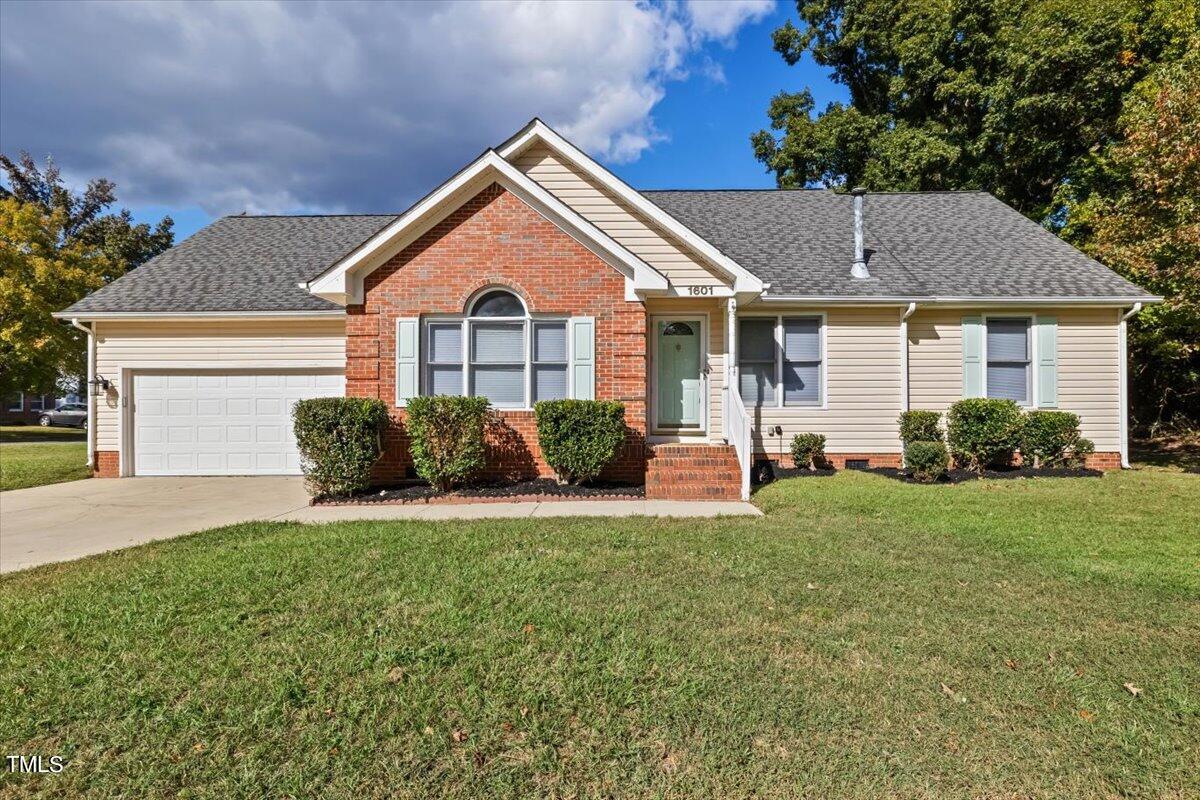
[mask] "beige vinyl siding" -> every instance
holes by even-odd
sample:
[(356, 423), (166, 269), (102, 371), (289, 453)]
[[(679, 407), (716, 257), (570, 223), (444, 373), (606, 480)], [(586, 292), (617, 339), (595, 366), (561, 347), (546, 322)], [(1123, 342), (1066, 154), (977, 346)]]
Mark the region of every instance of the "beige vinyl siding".
[(544, 145), (533, 145), (517, 156), (514, 165), (574, 210), (667, 277), (675, 286), (729, 286), (731, 282), (718, 271), (712, 270), (700, 256), (573, 165), (560, 157)]
[(1083, 436), (1093, 440), (1098, 452), (1117, 452), (1120, 448), (1119, 343), (1118, 310), (1113, 308), (1075, 309), (1058, 307), (995, 310), (971, 309), (918, 310), (909, 320), (909, 375), (911, 408), (944, 411), (962, 396), (962, 356), (961, 319), (965, 316), (1032, 316), (1038, 313), (1058, 319), (1058, 408), (1079, 414)]
[[(757, 306), (747, 310), (740, 318), (763, 315), (802, 316), (825, 313), (825, 407), (807, 407), (747, 406), (754, 429), (755, 451), (777, 456), (781, 445), (786, 455), (793, 435), (804, 431), (826, 435), (826, 451), (832, 453), (891, 453), (900, 451), (897, 420), (901, 409), (900, 322), (902, 310), (894, 307), (860, 308), (765, 307)], [(784, 429), (782, 437), (766, 435), (776, 424)]]
[(127, 387), (121, 385), (121, 370), (155, 369), (204, 370), (345, 369), (345, 326), (342, 318), (312, 320), (109, 322), (97, 322), (97, 373), (110, 381), (113, 387), (97, 402), (96, 441), (98, 450), (115, 451), (119, 446), (119, 413), (121, 400)]
[[(646, 300), (647, 322), (647, 345), (649, 349), (654, 333), (654, 320), (659, 317), (682, 317), (707, 314), (708, 337), (705, 361), (709, 372), (707, 397), (708, 439), (715, 440), (723, 437), (723, 397), (725, 366), (725, 336), (727, 321), (725, 301), (715, 300), (665, 299), (660, 298)], [(648, 414), (655, 415), (651, 394), (653, 383), (652, 373), (657, 367), (647, 358), (648, 370), (646, 388), (648, 400)], [(655, 422), (652, 417), (649, 424), (652, 430)], [(653, 351), (648, 349), (648, 356)]]

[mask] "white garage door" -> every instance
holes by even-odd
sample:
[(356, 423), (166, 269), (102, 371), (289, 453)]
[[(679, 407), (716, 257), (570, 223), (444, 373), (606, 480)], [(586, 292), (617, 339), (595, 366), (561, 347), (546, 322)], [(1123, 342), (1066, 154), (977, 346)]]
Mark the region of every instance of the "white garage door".
[(139, 475), (212, 475), (299, 474), (300, 467), (290, 414), (296, 400), (344, 394), (344, 375), (325, 374), (236, 374), (134, 374), (134, 474)]

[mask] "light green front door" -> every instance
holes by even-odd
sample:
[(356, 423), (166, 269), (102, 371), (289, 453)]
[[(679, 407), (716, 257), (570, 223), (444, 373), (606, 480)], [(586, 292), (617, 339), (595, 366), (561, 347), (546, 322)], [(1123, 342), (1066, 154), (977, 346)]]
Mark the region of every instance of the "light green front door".
[(700, 320), (659, 320), (656, 325), (657, 347), (657, 419), (659, 428), (700, 428), (702, 421), (702, 375), (701, 371), (702, 355), (701, 339), (702, 329)]

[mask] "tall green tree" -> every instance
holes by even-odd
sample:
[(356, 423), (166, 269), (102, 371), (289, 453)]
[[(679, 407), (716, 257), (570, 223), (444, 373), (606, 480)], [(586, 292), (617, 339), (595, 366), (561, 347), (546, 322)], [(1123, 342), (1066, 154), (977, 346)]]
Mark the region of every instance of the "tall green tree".
[(22, 152), (15, 161), (0, 153), (0, 168), (5, 174), (9, 188), (0, 190), (0, 397), (16, 391), (50, 391), (56, 384), (71, 383), (84, 373), (84, 346), (79, 332), (53, 319), (51, 315), (173, 246), (173, 220), (166, 216), (154, 226), (134, 222), (128, 209), (110, 210), (116, 201), (115, 184), (106, 179), (94, 179), (79, 193), (64, 185), (59, 169), (49, 157), (43, 170), (28, 153)]
[(103, 285), (115, 269), (101, 247), (66, 237), (70, 222), (66, 211), (62, 207), (48, 213), (39, 205), (8, 197), (0, 200), (0, 397), (31, 389), (48, 391), (64, 375), (82, 375), (84, 349), (79, 332), (58, 322), (50, 315)]
[(1058, 197), (1066, 210), (1063, 236), (1130, 279), (1164, 297), (1166, 302), (1148, 307), (1129, 326), (1133, 385), (1132, 401), (1135, 418), (1152, 430), (1178, 420), (1200, 421), (1200, 37), (1187, 57), (1162, 65), (1136, 87), (1127, 102), (1120, 123), (1121, 140), (1092, 154), (1076, 179), (1063, 185)]
[(48, 214), (61, 212), (63, 220), (61, 238), (64, 243), (80, 242), (102, 248), (115, 273), (107, 278), (112, 280), (173, 246), (173, 220), (167, 215), (152, 227), (147, 223), (135, 223), (128, 209), (109, 210), (116, 202), (116, 185), (106, 178), (92, 179), (81, 192), (75, 192), (64, 184), (60, 171), (52, 158), (47, 158), (44, 169), (39, 167), (29, 153), (21, 152), (16, 161), (0, 153), (0, 167), (5, 173), (11, 195), (20, 201), (37, 205)]
[(1135, 421), (1151, 428), (1166, 422), (1200, 423), (1200, 286), (1197, 209), (1199, 188), (1197, 103), (1200, 2), (1193, 0), (797, 0), (799, 26), (789, 22), (774, 32), (774, 48), (792, 65), (807, 53), (850, 91), (850, 104), (835, 103), (818, 112), (809, 91), (777, 94), (767, 109), (771, 126), (750, 136), (756, 156), (774, 174), (780, 187), (864, 185), (873, 190), (984, 189), (1057, 232), (1121, 274), (1168, 299), (1144, 312), (1131, 326), (1131, 392)]
[(1178, 56), (1197, 20), (1196, 0), (803, 0), (797, 0), (800, 27), (789, 22), (774, 32), (774, 47), (790, 65), (807, 53), (850, 91), (850, 105), (835, 103), (816, 113), (810, 91), (777, 94), (767, 109), (772, 128), (755, 133), (751, 140), (757, 158), (776, 174), (778, 186), (863, 184), (874, 190), (986, 189), (1036, 220), (1053, 216), (1056, 189), (1082, 157), (1116, 137), (1123, 97), (1158, 62)]

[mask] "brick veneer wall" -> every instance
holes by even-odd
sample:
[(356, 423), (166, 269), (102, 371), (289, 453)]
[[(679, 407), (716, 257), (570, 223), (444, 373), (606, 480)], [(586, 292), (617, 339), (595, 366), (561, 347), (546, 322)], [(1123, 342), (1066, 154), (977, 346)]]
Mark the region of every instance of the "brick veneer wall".
[[(347, 307), (346, 395), (382, 398), (392, 409), (393, 424), (385, 439), (385, 452), (375, 471), (375, 481), (385, 483), (408, 476), (411, 465), (402, 409), (395, 408), (395, 319), (437, 313), (461, 314), (470, 296), (489, 284), (508, 287), (523, 298), (532, 313), (595, 317), (597, 399), (619, 399), (626, 405), (627, 440), (617, 460), (604, 474), (609, 479), (642, 482), (645, 474), (646, 377), (646, 318), (643, 304), (624, 300), (624, 276), (504, 188), (493, 183), (365, 279), (365, 303)], [(538, 452), (534, 415), (531, 411), (500, 411), (500, 425), (489, 434), (488, 476), (509, 479), (552, 475)]]
[(94, 477), (103, 478), (114, 478), (119, 477), (119, 467), (120, 463), (118, 451), (94, 451), (93, 469)]

